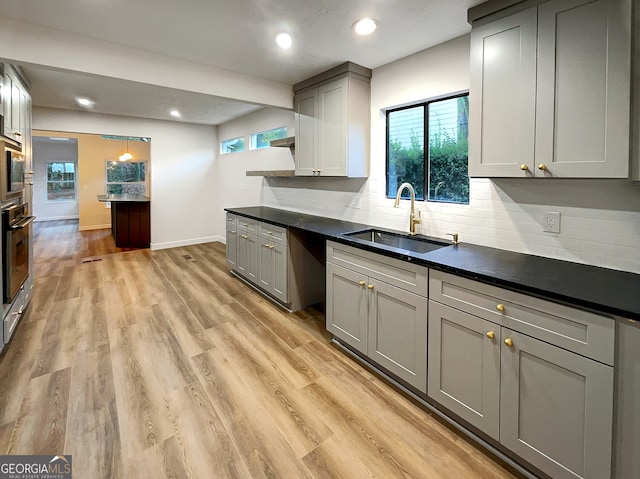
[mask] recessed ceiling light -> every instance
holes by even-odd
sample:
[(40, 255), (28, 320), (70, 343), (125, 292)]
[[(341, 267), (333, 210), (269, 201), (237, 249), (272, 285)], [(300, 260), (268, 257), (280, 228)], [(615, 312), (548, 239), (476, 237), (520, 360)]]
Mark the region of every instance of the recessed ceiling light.
[(83, 106), (90, 106), (94, 103), (92, 101), (86, 98), (76, 98), (77, 103)]
[(178, 118), (182, 117), (181, 116), (180, 112), (176, 110), (171, 110), (170, 113), (171, 116)]
[(369, 35), (375, 31), (377, 27), (377, 22), (370, 18), (364, 18), (353, 24), (353, 28), (356, 34), (363, 36)]
[(283, 49), (288, 49), (291, 47), (292, 43), (292, 38), (289, 34), (285, 33), (279, 33), (276, 38), (276, 42), (279, 47)]

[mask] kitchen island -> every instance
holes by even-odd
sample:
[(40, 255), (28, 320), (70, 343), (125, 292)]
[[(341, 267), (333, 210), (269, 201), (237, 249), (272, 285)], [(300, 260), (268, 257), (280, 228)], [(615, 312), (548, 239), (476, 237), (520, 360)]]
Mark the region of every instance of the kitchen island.
[(148, 248), (150, 245), (150, 197), (142, 195), (132, 194), (109, 194), (105, 195), (98, 195), (98, 202), (111, 202), (111, 224), (112, 234), (117, 248)]

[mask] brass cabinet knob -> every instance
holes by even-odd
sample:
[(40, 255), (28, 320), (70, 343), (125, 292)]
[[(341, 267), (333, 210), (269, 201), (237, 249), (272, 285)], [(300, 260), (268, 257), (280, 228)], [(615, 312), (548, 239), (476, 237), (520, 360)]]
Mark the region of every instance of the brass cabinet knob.
[(245, 227), (248, 227), (248, 224), (247, 223), (243, 223), (244, 228)]
[(241, 238), (248, 239), (248, 235), (244, 234), (240, 236), (243, 237)]
[(236, 234), (236, 232), (237, 231), (233, 230), (229, 233), (234, 234)]
[(18, 131), (16, 131), (13, 133), (17, 136), (22, 136), (22, 132)]
[(527, 165), (525, 164), (521, 164), (520, 167), (520, 169), (524, 171), (528, 171), (529, 169)]
[(270, 248), (268, 249), (272, 249), (275, 247), (271, 244), (267, 246)]
[(272, 231), (268, 231), (267, 233), (268, 235), (272, 235), (274, 233)]
[(373, 290), (374, 289), (374, 285), (372, 284), (370, 284), (367, 286), (369, 290)]
[(539, 164), (538, 167), (538, 169), (543, 171), (547, 170), (547, 168), (545, 164)]
[(512, 347), (513, 346), (513, 342), (511, 338), (507, 338), (504, 340), (504, 344), (508, 346), (508, 347)]
[(365, 286), (366, 283), (363, 279), (361, 282), (360, 280), (358, 284), (361, 286)]
[(490, 331), (486, 333), (486, 337), (491, 340), (495, 338), (495, 334), (494, 331)]
[(496, 307), (497, 311), (502, 312), (506, 311), (505, 310), (505, 306), (502, 304), (498, 304)]

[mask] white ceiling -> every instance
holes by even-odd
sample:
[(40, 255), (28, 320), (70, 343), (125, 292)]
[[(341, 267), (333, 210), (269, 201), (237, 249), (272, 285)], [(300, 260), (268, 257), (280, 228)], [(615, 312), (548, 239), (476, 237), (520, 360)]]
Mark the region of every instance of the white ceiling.
[[(466, 10), (482, 0), (327, 0), (323, 1), (281, 0), (62, 0), (44, 2), (40, 0), (0, 0), (0, 16), (78, 35), (289, 84), (293, 84), (346, 61), (351, 61), (370, 68), (375, 68), (467, 33), (471, 29), (466, 21)], [(30, 65), (25, 71), (32, 81), (32, 96), (35, 105), (71, 109), (78, 108), (71, 99), (79, 94), (100, 98), (100, 112), (152, 118), (167, 119), (167, 106), (186, 105), (190, 114), (181, 120), (197, 123), (217, 124), (255, 110), (258, 106), (192, 93), (118, 80), (38, 68)], [(379, 22), (379, 29), (370, 37), (355, 37), (351, 25), (362, 16), (370, 16)], [(273, 42), (276, 34), (283, 31), (290, 33), (294, 42), (291, 50), (281, 51)]]

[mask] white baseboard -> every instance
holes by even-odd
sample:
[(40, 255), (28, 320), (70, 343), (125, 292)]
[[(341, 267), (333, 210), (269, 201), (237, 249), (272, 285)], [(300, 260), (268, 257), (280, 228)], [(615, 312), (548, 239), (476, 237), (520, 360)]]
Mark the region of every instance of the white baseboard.
[(79, 231), (86, 231), (104, 229), (111, 229), (111, 224), (105, 224), (103, 225), (97, 225), (83, 226), (79, 227)]
[(169, 242), (159, 243), (154, 243), (152, 242), (150, 246), (152, 250), (158, 250), (200, 244), (214, 242), (225, 242), (225, 238), (218, 236), (212, 236), (210, 237), (196, 238), (192, 239)]
[(79, 219), (79, 215), (67, 215), (65, 216), (41, 217), (36, 217), (35, 222), (57, 221), (60, 220), (75, 220)]

